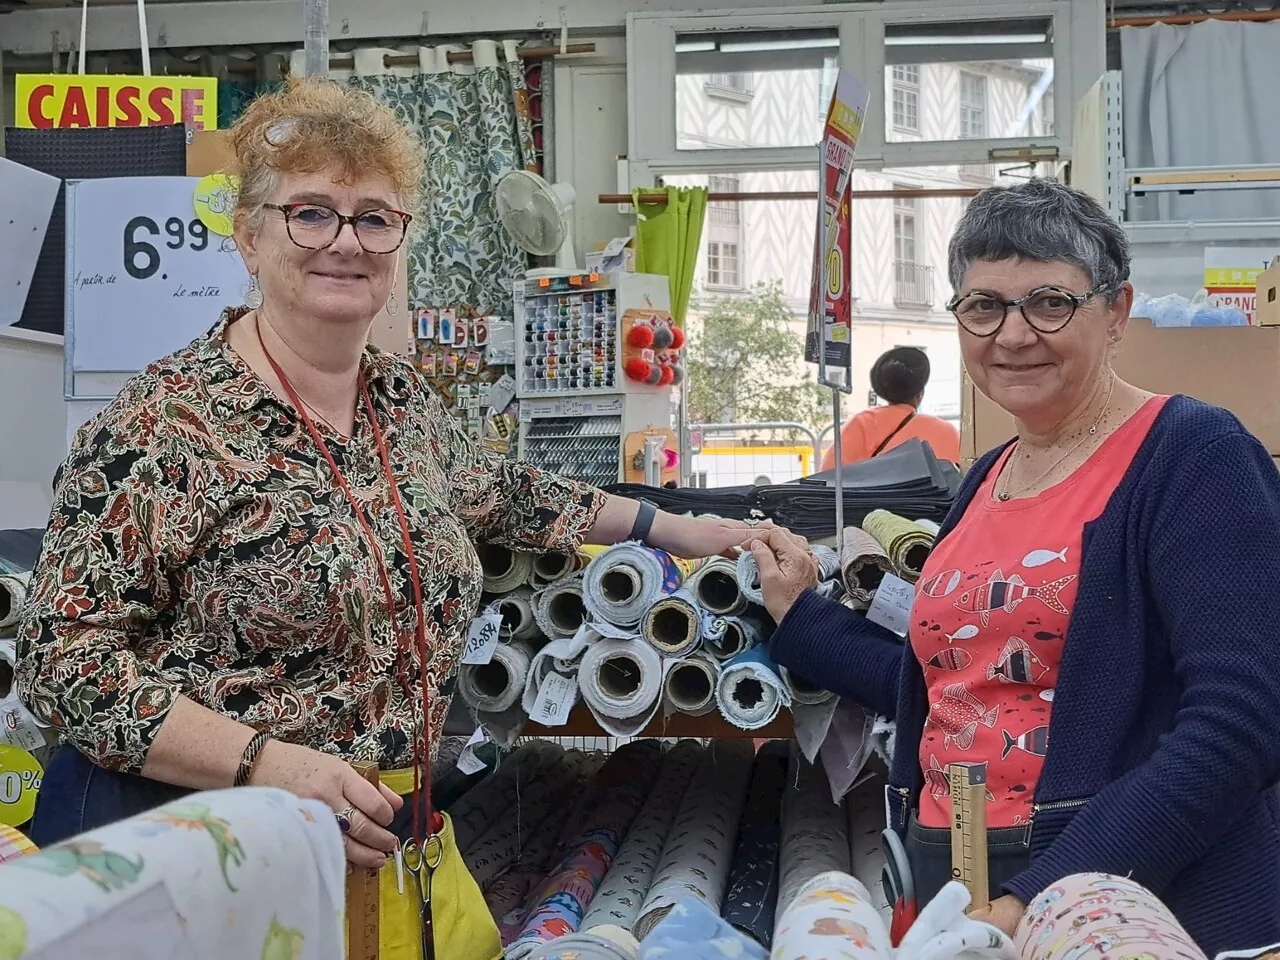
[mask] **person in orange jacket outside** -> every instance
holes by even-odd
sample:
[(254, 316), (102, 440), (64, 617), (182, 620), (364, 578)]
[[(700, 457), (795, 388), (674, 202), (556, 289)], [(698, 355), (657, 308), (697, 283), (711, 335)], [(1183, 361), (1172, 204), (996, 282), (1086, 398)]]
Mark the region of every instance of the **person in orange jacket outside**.
[[(888, 406), (876, 406), (860, 412), (847, 420), (841, 429), (842, 464), (848, 464), (872, 458), (913, 438), (928, 442), (939, 458), (959, 463), (959, 434), (956, 427), (941, 419), (918, 411), (930, 374), (930, 363), (924, 351), (914, 347), (902, 346), (887, 351), (877, 359), (870, 373), (871, 386), (876, 395), (888, 401)], [(833, 445), (824, 456), (820, 470), (830, 470), (835, 466)]]

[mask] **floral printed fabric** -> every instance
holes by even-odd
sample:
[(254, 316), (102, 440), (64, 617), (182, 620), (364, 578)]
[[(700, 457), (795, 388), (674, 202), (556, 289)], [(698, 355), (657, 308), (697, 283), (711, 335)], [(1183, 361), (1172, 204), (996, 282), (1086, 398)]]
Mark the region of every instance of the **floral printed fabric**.
[(193, 795), (140, 816), (111, 825), (0, 866), (0, 956), (37, 958), (128, 957), (132, 960), (219, 960), (231, 956), (267, 960), (342, 960), (345, 953), (344, 901), (345, 861), (341, 838), (331, 811), (325, 805), (273, 789), (243, 788)]
[(1022, 960), (1080, 960), (1101, 957), (1171, 960), (1205, 960), (1205, 954), (1198, 948), (1164, 904), (1150, 892), (1133, 880), (1100, 874), (1073, 875), (1044, 891), (1029, 905), (1015, 937)]
[(662, 757), (662, 746), (657, 740), (641, 740), (624, 745), (605, 763), (590, 790), (591, 800), (585, 807), (586, 820), (563, 860), (530, 898), (531, 907), (520, 932), (506, 952), (507, 960), (518, 960), (530, 953), (535, 945), (578, 930), (584, 915), (658, 774)]
[(888, 960), (894, 956), (888, 932), (866, 889), (853, 877), (841, 872), (825, 872), (814, 877), (798, 889), (794, 898), (780, 917), (774, 937), (771, 960), (838, 960)]
[[(279, 400), (224, 341), (224, 328), (240, 314), (229, 310), (212, 332), (132, 378), (114, 401), (78, 435), (57, 479), (53, 511), (19, 642), (17, 681), (25, 702), (93, 760), (111, 769), (140, 772), (155, 733), (180, 694), (284, 740), (391, 768), (409, 766), (418, 732), (421, 665), (398, 641), (414, 634), (415, 609), (400, 525), (369, 426), (361, 415), (349, 440), (330, 433), (325, 440), (370, 520), (385, 557), (397, 607), (392, 621), (378, 573), (353, 512), (297, 414)], [(421, 577), (429, 657), (424, 674), (433, 690), (451, 672), (478, 604), (482, 576), (472, 537), (540, 551), (574, 551), (592, 525), (605, 497), (597, 491), (480, 450), (446, 412), (409, 361), (369, 348), (362, 365), (408, 517)], [(449, 698), (433, 702), (432, 729), (441, 729)]]
[(446, 49), (419, 49), (424, 71), (416, 76), (381, 74), (352, 77), (351, 85), (364, 89), (394, 110), (398, 119), (425, 143), (428, 157), (423, 186), (422, 220), (428, 227), (413, 232), (408, 246), (409, 296), (412, 306), (474, 306), (481, 312), (511, 313), (512, 283), (525, 266), (525, 256), (498, 220), (493, 192), (503, 175), (528, 166), (520, 148), (524, 136), (518, 125), (518, 94), (524, 87), (513, 89), (513, 77), (523, 78), (490, 55), (474, 54), (476, 66), (449, 63)]
[(704, 753), (703, 747), (695, 740), (683, 740), (666, 755), (659, 778), (603, 881), (582, 924), (588, 930), (598, 924), (617, 925), (628, 931), (632, 930), (652, 881), (654, 873), (681, 803)]

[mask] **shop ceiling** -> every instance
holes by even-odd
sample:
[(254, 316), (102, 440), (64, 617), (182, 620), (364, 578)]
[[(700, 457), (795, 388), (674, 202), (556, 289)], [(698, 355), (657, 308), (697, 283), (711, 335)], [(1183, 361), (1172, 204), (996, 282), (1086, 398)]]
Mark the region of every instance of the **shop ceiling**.
[[(700, 0), (467, 0), (330, 0), (330, 39), (335, 42), (429, 36), (508, 35), (557, 31), (564, 25), (576, 35), (621, 33), (627, 14), (689, 8), (732, 7), (737, 10), (789, 6), (788, 0), (724, 0), (723, 4)], [(301, 3), (296, 0), (147, 0), (152, 48), (199, 48), (302, 42)], [(0, 0), (0, 50), (19, 55), (48, 54), (55, 44), (65, 52), (79, 34), (80, 0)], [(1232, 17), (1269, 17), (1277, 15), (1279, 0), (1109, 0), (1109, 16), (1122, 22), (1135, 17), (1191, 17), (1224, 13)], [(94, 51), (137, 49), (137, 23), (134, 0), (88, 0), (90, 8), (87, 49)], [(851, 0), (850, 6), (860, 6), (865, 0)], [(917, 0), (926, 9), (932, 0)]]

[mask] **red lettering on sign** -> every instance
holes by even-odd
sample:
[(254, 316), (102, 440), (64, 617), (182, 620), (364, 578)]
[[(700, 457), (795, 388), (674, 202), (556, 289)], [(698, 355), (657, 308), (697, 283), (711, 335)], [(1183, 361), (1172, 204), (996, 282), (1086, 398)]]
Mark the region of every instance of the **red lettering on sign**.
[(49, 84), (42, 84), (32, 89), (29, 99), (28, 108), (28, 114), (34, 128), (47, 129), (54, 127), (54, 118), (44, 113), (43, 106), (45, 101), (54, 95), (54, 87)]
[(58, 126), (62, 128), (93, 127), (83, 88), (73, 86), (68, 89), (59, 121)]
[(105, 86), (100, 86), (95, 88), (97, 121), (96, 126), (107, 126), (111, 125), (110, 89)]
[(155, 116), (155, 122), (160, 125), (170, 125), (175, 123), (175, 115), (169, 100), (174, 92), (169, 88), (157, 87), (150, 91), (147, 102)]
[(136, 127), (142, 125), (142, 113), (140, 107), (141, 90), (135, 86), (126, 86), (118, 89), (116, 93), (116, 106), (120, 113), (119, 126)]
[(199, 130), (203, 130), (207, 127), (204, 114), (204, 91), (199, 89), (185, 88), (181, 91), (182, 115), (183, 123), (194, 127)]

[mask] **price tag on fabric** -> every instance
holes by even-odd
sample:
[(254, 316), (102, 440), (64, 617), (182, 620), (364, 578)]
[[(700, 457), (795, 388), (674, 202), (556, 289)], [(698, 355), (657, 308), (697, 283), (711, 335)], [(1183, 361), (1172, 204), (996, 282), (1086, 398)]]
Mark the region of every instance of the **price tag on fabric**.
[(34, 813), (37, 794), (42, 784), (43, 769), (37, 760), (25, 750), (6, 744), (0, 744), (0, 823), (10, 826), (17, 827), (29, 821)]
[(537, 723), (550, 727), (563, 725), (567, 723), (569, 715), (577, 699), (578, 683), (576, 678), (568, 678), (553, 672), (548, 675), (539, 691), (530, 719)]
[(461, 752), (456, 765), (464, 774), (471, 775), (478, 773), (485, 769), (486, 763), (476, 756), (475, 749), (487, 742), (488, 738), (482, 727), (477, 727), (475, 731)]
[(249, 279), (240, 255), (211, 231), (196, 213), (197, 177), (127, 177), (78, 181), (68, 185), (66, 205), (67, 253), (67, 321), (75, 336), (68, 338), (73, 370), (132, 373), (183, 345), (212, 326), (223, 306), (241, 302)]
[(492, 660), (494, 651), (499, 641), (503, 622), (501, 614), (494, 612), (488, 612), (472, 622), (460, 663), (467, 665), (488, 665)]
[(913, 585), (891, 574), (885, 574), (866, 615), (867, 619), (882, 626), (903, 637), (907, 636), (910, 620), (910, 615), (915, 596), (915, 589)]

